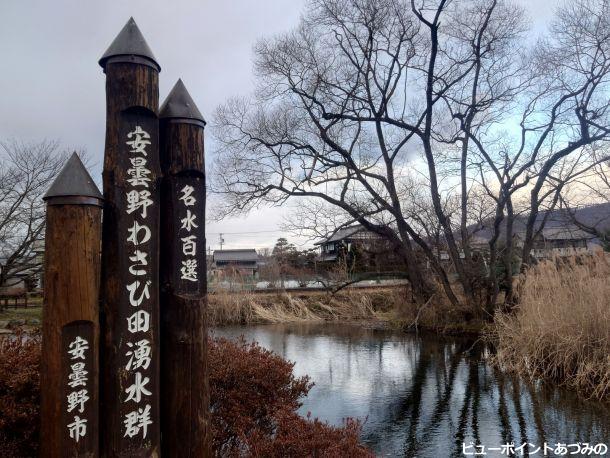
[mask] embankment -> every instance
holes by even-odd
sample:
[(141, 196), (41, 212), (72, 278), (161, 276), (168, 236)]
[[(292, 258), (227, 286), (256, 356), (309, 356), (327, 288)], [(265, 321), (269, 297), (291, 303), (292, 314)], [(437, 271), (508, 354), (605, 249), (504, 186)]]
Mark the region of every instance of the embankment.
[(359, 288), (346, 290), (333, 295), (322, 291), (284, 292), (237, 292), (217, 291), (208, 295), (208, 319), (211, 326), (238, 324), (273, 323), (305, 321), (329, 321), (378, 320), (398, 306), (405, 298), (404, 288), (377, 288), (367, 289)]
[(378, 326), (388, 326), (410, 330), (425, 330), (443, 333), (478, 333), (482, 328), (483, 322), (477, 320), (465, 321), (466, 311), (456, 309), (435, 298), (422, 307), (408, 301), (405, 287), (393, 287), (363, 288), (347, 288), (333, 295), (323, 291), (255, 292), (239, 292), (217, 291), (209, 294), (208, 317), (210, 326), (234, 324), (280, 323), (306, 321), (366, 321)]

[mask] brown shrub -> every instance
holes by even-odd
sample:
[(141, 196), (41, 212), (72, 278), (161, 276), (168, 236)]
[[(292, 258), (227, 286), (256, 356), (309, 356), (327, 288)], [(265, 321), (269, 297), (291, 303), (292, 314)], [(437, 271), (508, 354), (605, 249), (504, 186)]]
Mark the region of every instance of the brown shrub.
[(20, 333), (9, 338), (0, 338), (0, 457), (36, 456), (37, 452), (40, 429), (39, 410), (40, 399), (39, 395), (40, 337), (27, 338)]
[(305, 419), (288, 411), (279, 411), (274, 416), (278, 425), (274, 435), (262, 433), (257, 430), (252, 433), (248, 441), (250, 456), (270, 458), (276, 458), (290, 457), (295, 458), (318, 457), (323, 458), (346, 457), (374, 457), (372, 453), (358, 442), (358, 437), (361, 426), (357, 421), (347, 419), (344, 427), (331, 427), (317, 420)]
[(398, 302), (395, 310), (390, 310), (387, 314), (388, 320), (406, 331), (429, 330), (442, 334), (450, 334), (479, 333), (485, 323), (485, 317), (481, 308), (468, 303), (459, 292), (459, 288), (455, 287), (460, 302), (458, 306), (452, 305), (443, 293), (437, 292), (424, 305), (406, 301)]
[[(373, 455), (358, 441), (360, 424), (348, 419), (344, 427), (332, 427), (321, 421), (301, 418), (296, 412), (300, 405), (299, 399), (306, 395), (312, 385), (307, 377), (294, 377), (292, 364), (256, 344), (249, 344), (243, 341), (234, 342), (224, 339), (214, 339), (209, 344), (210, 389), (212, 420), (213, 446), (217, 456), (236, 456), (272, 457), (289, 456), (299, 457), (314, 456), (320, 457), (341, 456), (357, 457)], [(39, 397), (40, 337), (26, 338), (20, 335), (15, 338), (0, 340), (0, 457), (32, 457), (38, 454), (40, 424)]]
[(216, 339), (210, 347), (209, 355), (210, 379), (210, 391), (214, 448), (223, 455), (240, 450), (243, 446), (243, 438), (248, 437), (254, 429), (268, 435), (273, 433), (275, 426), (274, 413), (283, 409), (294, 411), (300, 406), (299, 399), (309, 391), (311, 384), (307, 377), (295, 378), (292, 372), (293, 365), (267, 350), (253, 343), (249, 344), (243, 341), (236, 342), (225, 339)]

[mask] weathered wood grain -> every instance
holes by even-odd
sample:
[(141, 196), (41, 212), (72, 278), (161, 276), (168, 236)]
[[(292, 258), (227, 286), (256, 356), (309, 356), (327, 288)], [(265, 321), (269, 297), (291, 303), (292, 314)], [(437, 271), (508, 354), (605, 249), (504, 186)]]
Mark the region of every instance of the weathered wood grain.
[[(98, 358), (99, 336), (98, 304), (101, 227), (101, 207), (92, 205), (53, 205), (48, 201), (45, 243), (45, 283), (43, 313), (43, 333), (41, 379), (41, 456), (46, 458), (65, 457), (98, 457)], [(71, 391), (67, 385), (72, 362), (67, 356), (68, 346), (76, 336), (81, 336), (88, 341), (85, 364), (87, 372), (87, 382)], [(86, 434), (77, 442), (69, 436), (67, 426), (74, 416), (68, 414), (66, 407), (68, 392), (86, 388), (88, 399), (84, 411), (78, 415), (87, 420)]]
[[(163, 455), (167, 457), (212, 457), (207, 357), (206, 304), (205, 201), (204, 123), (185, 119), (161, 119), (160, 121), (160, 158), (163, 177), (162, 187), (161, 276), (161, 366), (163, 394), (161, 401), (163, 448)], [(184, 258), (182, 238), (190, 234), (196, 235), (197, 246), (195, 255), (188, 258), (196, 259), (198, 267), (198, 282), (181, 279), (181, 268)], [(199, 225), (190, 232), (181, 227), (186, 209), (180, 191), (187, 185), (194, 188), (195, 203), (188, 207)]]
[[(111, 58), (105, 63), (107, 112), (106, 137), (103, 178), (104, 205), (101, 301), (101, 324), (103, 335), (101, 358), (101, 454), (106, 457), (155, 457), (160, 455), (159, 380), (159, 333), (158, 312), (159, 308), (158, 277), (159, 184), (158, 141), (158, 70), (148, 65)], [(151, 341), (152, 351), (150, 365), (142, 374), (150, 380), (145, 388), (153, 394), (146, 396), (146, 405), (150, 405), (151, 424), (147, 426), (146, 438), (141, 433), (134, 437), (126, 437), (125, 415), (139, 407), (133, 402), (127, 402), (125, 389), (133, 382), (133, 374), (128, 374), (125, 368), (127, 362), (128, 342), (133, 345), (127, 329), (127, 317), (136, 310), (129, 304), (129, 294), (126, 288), (129, 280), (129, 257), (135, 248), (127, 243), (128, 229), (134, 222), (135, 214), (127, 214), (126, 194), (130, 188), (127, 181), (130, 155), (126, 135), (139, 125), (150, 134), (150, 143), (146, 148), (147, 168), (151, 171), (148, 189), (153, 204), (147, 208), (146, 224), (151, 230), (150, 240), (144, 247), (147, 253), (146, 280), (151, 282), (149, 288), (150, 296), (140, 308), (150, 314), (150, 329), (143, 337)]]

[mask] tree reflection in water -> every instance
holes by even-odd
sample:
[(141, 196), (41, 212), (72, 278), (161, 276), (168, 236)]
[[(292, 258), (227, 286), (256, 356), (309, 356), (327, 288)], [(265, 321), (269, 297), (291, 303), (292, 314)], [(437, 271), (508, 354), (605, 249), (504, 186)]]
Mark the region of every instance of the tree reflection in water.
[(388, 331), (368, 330), (357, 326), (325, 324), (292, 324), (217, 328), (215, 335), (230, 337), (245, 336), (247, 340), (253, 340), (294, 362), (297, 375), (309, 374), (316, 385), (304, 401), (301, 411), (339, 425), (346, 416), (364, 420), (362, 439), (380, 456), (435, 457), (462, 456), (462, 443), (471, 443), (494, 447), (514, 441), (518, 445), (527, 442), (540, 446), (560, 442), (610, 442), (610, 406), (579, 399), (572, 393), (552, 386), (529, 382), (508, 376), (487, 364), (485, 356), (490, 350), (474, 340), (410, 335)]

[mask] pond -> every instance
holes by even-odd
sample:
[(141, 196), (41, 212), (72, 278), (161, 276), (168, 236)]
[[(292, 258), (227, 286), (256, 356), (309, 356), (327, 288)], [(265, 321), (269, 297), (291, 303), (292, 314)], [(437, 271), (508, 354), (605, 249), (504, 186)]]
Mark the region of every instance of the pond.
[[(474, 339), (414, 335), (385, 330), (375, 330), (347, 324), (285, 324), (214, 328), (213, 335), (234, 338), (243, 335), (247, 341), (254, 341), (295, 363), (295, 375), (309, 375), (315, 384), (303, 403), (300, 414), (311, 414), (334, 425), (341, 425), (344, 418), (353, 417), (363, 421), (362, 440), (379, 456), (437, 457), (465, 456), (475, 451), (470, 445), (484, 446), (488, 457), (505, 456), (500, 449), (503, 444), (514, 442), (518, 446), (527, 442), (531, 456), (543, 456), (544, 443), (555, 449), (557, 443), (573, 444), (581, 442), (610, 444), (610, 409), (608, 405), (579, 399), (571, 392), (538, 383), (533, 384), (504, 374), (485, 362), (488, 349)], [(537, 446), (542, 448), (534, 455)], [(551, 451), (546, 456), (555, 456)]]

